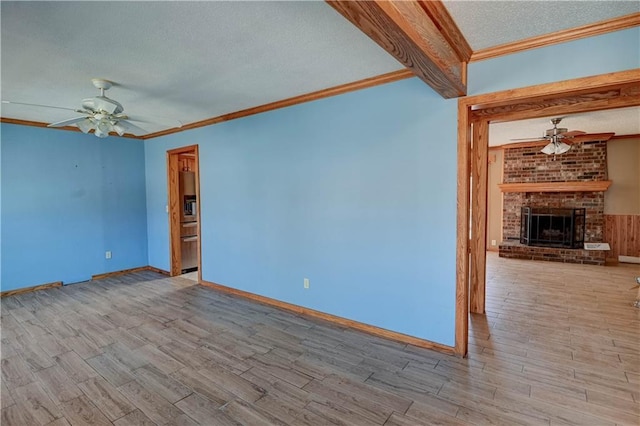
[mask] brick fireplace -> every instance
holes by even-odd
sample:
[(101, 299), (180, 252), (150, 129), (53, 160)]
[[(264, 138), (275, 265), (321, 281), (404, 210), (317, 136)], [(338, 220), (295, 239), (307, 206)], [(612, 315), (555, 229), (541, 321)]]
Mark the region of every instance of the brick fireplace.
[(568, 153), (552, 156), (540, 152), (541, 146), (532, 144), (517, 144), (512, 147), (506, 146), (504, 152), (503, 184), (499, 185), (503, 193), (503, 240), (499, 247), (500, 257), (506, 257), (578, 263), (604, 264), (606, 252), (585, 250), (581, 248), (551, 247), (541, 247), (521, 244), (522, 212), (523, 207), (555, 209), (584, 209), (586, 214), (584, 226), (584, 242), (603, 242), (604, 220), (604, 192), (611, 182), (607, 180), (606, 140), (574, 143)]

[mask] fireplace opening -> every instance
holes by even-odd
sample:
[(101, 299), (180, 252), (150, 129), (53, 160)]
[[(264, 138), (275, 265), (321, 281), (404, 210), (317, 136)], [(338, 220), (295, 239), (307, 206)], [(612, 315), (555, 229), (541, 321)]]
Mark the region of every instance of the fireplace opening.
[(521, 223), (520, 242), (527, 245), (534, 246), (556, 247), (567, 248), (582, 248), (584, 244), (586, 209), (582, 208), (570, 209), (572, 208), (555, 208), (523, 206), (521, 209)]

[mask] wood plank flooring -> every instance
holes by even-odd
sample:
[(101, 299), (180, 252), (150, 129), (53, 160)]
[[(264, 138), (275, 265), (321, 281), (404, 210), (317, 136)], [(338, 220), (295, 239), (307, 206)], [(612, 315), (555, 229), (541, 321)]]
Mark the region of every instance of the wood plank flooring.
[(626, 265), (602, 267), (501, 259), (491, 252), (488, 256), (487, 315), (472, 315), (470, 326), (470, 354), (465, 360), (355, 332), (219, 293), (184, 278), (168, 278), (148, 271), (1, 299), (1, 425), (364, 425), (411, 426), (442, 424), (533, 424), (640, 425), (640, 309), (632, 307), (634, 277), (640, 274), (639, 266)]

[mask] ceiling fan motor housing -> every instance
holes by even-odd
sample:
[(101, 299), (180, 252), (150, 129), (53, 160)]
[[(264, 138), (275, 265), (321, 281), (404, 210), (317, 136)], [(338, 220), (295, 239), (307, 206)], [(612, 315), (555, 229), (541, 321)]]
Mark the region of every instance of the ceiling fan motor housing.
[(97, 96), (93, 98), (87, 98), (82, 101), (82, 105), (84, 109), (89, 111), (96, 112), (101, 112), (103, 111), (109, 114), (117, 114), (122, 113), (124, 109), (120, 103), (105, 96)]
[(552, 137), (555, 133), (555, 135), (559, 135), (568, 131), (568, 128), (553, 128), (551, 129), (547, 129), (545, 132), (545, 136), (543, 137)]

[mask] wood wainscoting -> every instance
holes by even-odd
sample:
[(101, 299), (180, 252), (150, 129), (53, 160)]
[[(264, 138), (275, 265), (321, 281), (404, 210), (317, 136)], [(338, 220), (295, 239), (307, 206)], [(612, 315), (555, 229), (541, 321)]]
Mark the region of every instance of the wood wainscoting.
[(640, 215), (610, 215), (604, 214), (605, 222), (605, 241), (609, 243), (611, 250), (606, 257), (617, 260), (620, 255), (625, 256), (640, 257)]

